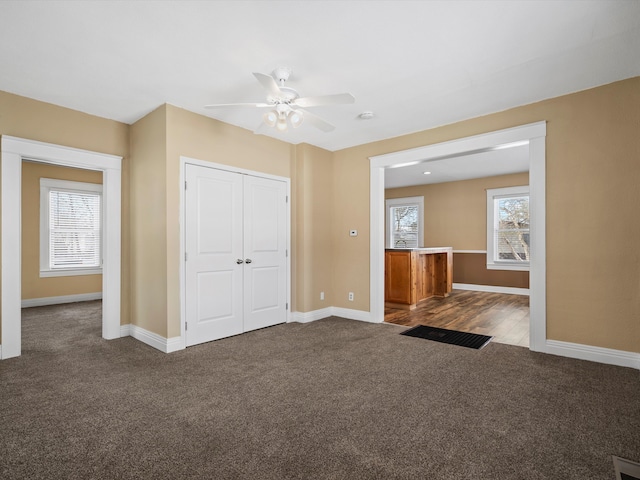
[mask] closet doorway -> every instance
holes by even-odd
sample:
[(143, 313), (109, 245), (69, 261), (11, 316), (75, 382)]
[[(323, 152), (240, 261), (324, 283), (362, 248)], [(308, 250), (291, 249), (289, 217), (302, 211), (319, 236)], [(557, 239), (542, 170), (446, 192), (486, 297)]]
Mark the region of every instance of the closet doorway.
[(190, 346), (286, 322), (288, 303), (288, 183), (282, 180), (186, 163), (185, 168), (185, 308), (185, 345)]

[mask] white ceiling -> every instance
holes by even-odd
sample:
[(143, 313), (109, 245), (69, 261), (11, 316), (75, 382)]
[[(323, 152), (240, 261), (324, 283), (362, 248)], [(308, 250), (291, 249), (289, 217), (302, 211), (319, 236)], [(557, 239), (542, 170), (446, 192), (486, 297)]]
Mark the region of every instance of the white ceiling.
[[(261, 124), (261, 109), (205, 110), (204, 104), (236, 102), (264, 102), (264, 91), (251, 72), (271, 73), (276, 66), (289, 66), (294, 70), (288, 84), (305, 96), (350, 92), (357, 98), (355, 104), (309, 109), (337, 126), (336, 130), (326, 134), (307, 124), (283, 134), (265, 127), (259, 132), (294, 144), (306, 142), (332, 151), (450, 123), (640, 75), (640, 0), (435, 1), (127, 1), (18, 1), (0, 0), (0, 90), (2, 90), (131, 124), (165, 102), (254, 131)], [(360, 120), (357, 115), (365, 110), (376, 113), (372, 120)]]
[[(438, 159), (414, 165), (398, 168), (390, 168), (385, 170), (385, 188), (394, 188), (417, 185), (449, 182), (516, 173), (529, 172), (529, 149), (528, 145), (509, 147), (451, 158)], [(424, 175), (427, 170), (430, 174)]]

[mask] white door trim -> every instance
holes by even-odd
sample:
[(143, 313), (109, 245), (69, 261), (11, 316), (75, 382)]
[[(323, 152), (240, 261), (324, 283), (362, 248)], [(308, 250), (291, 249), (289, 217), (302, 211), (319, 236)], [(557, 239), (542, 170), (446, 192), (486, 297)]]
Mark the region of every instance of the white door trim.
[(8, 136), (2, 136), (1, 147), (2, 154), (1, 165), (1, 219), (2, 223), (1, 242), (2, 250), (1, 259), (2, 263), (1, 320), (2, 329), (0, 342), (2, 346), (2, 360), (21, 355), (21, 172), (23, 160), (33, 160), (44, 163), (99, 171), (103, 171), (103, 311), (102, 336), (106, 339), (120, 338), (121, 256), (121, 157)]
[(287, 251), (286, 264), (287, 278), (286, 283), (287, 323), (291, 318), (291, 182), (290, 178), (278, 176), (231, 166), (192, 158), (180, 155), (180, 203), (179, 207), (180, 253), (180, 266), (179, 271), (180, 293), (180, 349), (186, 348), (186, 333), (185, 329), (186, 319), (186, 270), (185, 266), (186, 248), (185, 208), (186, 204), (185, 186), (186, 176), (186, 165), (189, 164), (264, 178), (282, 181), (286, 183), (287, 200), (286, 221), (287, 226), (286, 239)]
[(542, 121), (530, 124), (441, 143), (377, 156), (370, 157), (370, 304), (371, 321), (384, 322), (384, 255), (385, 241), (384, 169), (389, 168), (421, 163), (441, 158), (490, 150), (499, 146), (503, 147), (513, 144), (529, 144), (529, 168), (531, 227), (530, 303), (530, 350), (544, 352), (546, 348), (546, 291), (545, 172), (546, 155), (545, 150), (546, 122)]

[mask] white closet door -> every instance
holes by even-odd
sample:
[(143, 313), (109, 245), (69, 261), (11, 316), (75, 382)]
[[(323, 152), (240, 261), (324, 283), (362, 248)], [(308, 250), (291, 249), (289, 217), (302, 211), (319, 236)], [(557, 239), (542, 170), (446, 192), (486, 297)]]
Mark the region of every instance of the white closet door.
[(244, 277), (244, 330), (249, 331), (286, 322), (287, 276), (286, 268), (287, 222), (286, 186), (285, 182), (246, 175), (244, 181), (244, 252), (245, 256)]
[(185, 294), (186, 308), (186, 346), (193, 345), (237, 334), (243, 332), (243, 265), (236, 262), (243, 257), (243, 179), (241, 175), (205, 167), (186, 165), (187, 188), (185, 202), (186, 251), (187, 255), (185, 275), (186, 290)]

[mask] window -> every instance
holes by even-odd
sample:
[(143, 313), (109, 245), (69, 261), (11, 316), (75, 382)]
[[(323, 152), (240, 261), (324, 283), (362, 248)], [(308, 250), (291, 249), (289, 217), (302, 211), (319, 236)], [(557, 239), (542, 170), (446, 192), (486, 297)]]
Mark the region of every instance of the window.
[(387, 236), (386, 241), (387, 248), (411, 248), (422, 247), (424, 235), (423, 229), (424, 213), (424, 197), (411, 197), (392, 199), (386, 201)]
[(40, 277), (98, 274), (102, 273), (102, 185), (41, 178), (40, 183)]
[(487, 190), (487, 268), (503, 270), (529, 270), (530, 254), (529, 186), (518, 186), (505, 188)]

